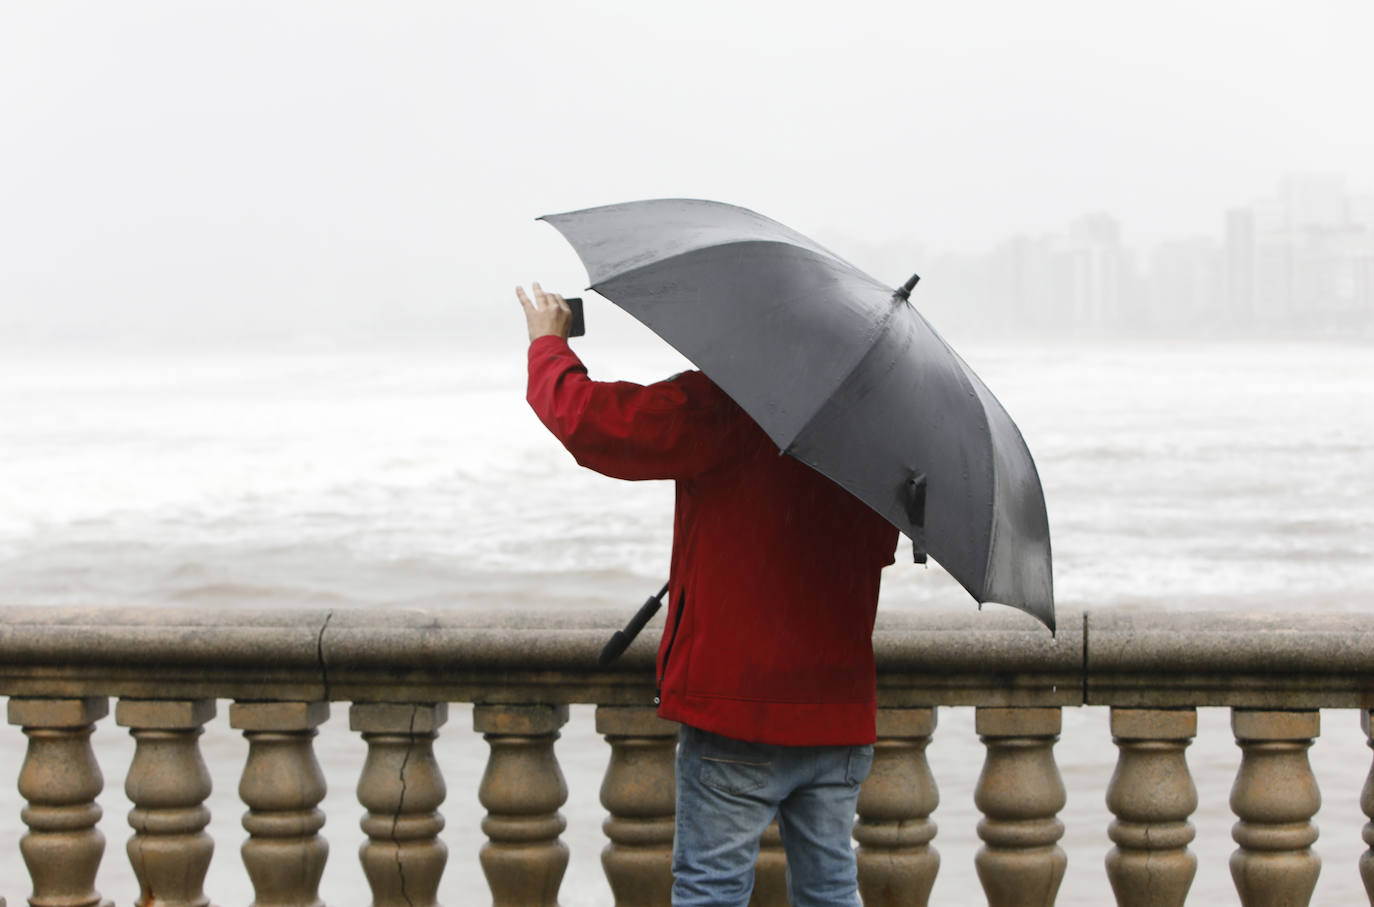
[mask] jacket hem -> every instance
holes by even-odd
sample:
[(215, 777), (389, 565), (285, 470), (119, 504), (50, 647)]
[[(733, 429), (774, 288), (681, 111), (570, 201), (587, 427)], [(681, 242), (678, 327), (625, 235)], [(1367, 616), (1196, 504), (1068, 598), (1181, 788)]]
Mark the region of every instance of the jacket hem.
[(670, 695), (666, 690), (657, 713), (660, 717), (738, 740), (788, 746), (872, 745), (876, 740), (876, 702), (812, 703), (759, 701)]

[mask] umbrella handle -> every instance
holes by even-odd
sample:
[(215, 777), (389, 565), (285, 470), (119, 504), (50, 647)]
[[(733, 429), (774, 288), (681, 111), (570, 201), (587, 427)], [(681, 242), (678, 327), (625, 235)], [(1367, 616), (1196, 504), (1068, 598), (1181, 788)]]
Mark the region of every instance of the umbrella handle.
[(911, 526), (910, 536), (912, 541), (914, 562), (923, 564), (927, 562), (927, 556), (924, 524), (927, 486), (927, 476), (923, 473), (915, 473), (904, 486), (904, 502), (907, 516)]
[(666, 582), (657, 595), (649, 597), (628, 623), (623, 630), (617, 630), (603, 648), (598, 658), (598, 664), (604, 668), (616, 660), (636, 637), (647, 623), (661, 607), (663, 597), (669, 588)]

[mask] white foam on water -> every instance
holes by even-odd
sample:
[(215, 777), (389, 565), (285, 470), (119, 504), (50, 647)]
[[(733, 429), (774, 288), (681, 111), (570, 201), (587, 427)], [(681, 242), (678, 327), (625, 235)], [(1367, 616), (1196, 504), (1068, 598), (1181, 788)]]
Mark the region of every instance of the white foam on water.
[[(646, 576), (663, 570), (670, 531), (671, 485), (620, 483), (578, 469), (524, 406), (520, 355), (346, 356), (218, 359), (12, 360), (0, 368), (0, 601), (71, 601), (87, 590), (92, 601), (174, 601), (184, 594), (184, 571), (232, 563), (239, 578), (268, 589), (293, 567), (306, 588), (356, 571), (361, 582), (337, 581), (364, 603), (388, 600), (388, 584), (411, 589), (416, 573), (433, 577), (424, 597), (439, 600), (463, 572), (509, 572), (513, 583), (528, 577), (530, 600), (545, 596), (552, 577), (590, 568)], [(1355, 588), (1374, 577), (1370, 554), (1374, 532), (1374, 365), (1365, 348), (1291, 344), (970, 350), (967, 357), (1013, 413), (1037, 458), (1051, 514), (1059, 601), (1067, 605), (1120, 601), (1209, 602), (1219, 597), (1276, 601)], [(595, 374), (660, 374), (675, 366), (624, 356)], [(129, 582), (127, 563), (170, 576), (167, 584)], [(58, 565), (66, 572), (60, 589), (51, 580)]]

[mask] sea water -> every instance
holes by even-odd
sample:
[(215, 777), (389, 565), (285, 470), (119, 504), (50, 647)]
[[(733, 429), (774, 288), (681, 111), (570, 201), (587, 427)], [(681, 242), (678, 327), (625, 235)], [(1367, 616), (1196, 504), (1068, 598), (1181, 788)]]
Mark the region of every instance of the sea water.
[[(615, 482), (579, 469), (538, 423), (523, 401), (523, 354), (517, 343), (506, 351), (196, 355), (0, 356), (0, 604), (481, 609), (625, 607), (627, 615), (667, 576), (672, 485)], [(1366, 343), (1161, 343), (961, 347), (961, 352), (1012, 413), (1033, 452), (1044, 484), (1054, 545), (1056, 593), (1060, 608), (1339, 610), (1374, 613), (1374, 348)], [(1057, 758), (1069, 790), (1064, 845), (1071, 857), (1060, 904), (1091, 905), (1111, 902), (1101, 858), (1108, 848), (1104, 794), (1115, 758), (1104, 709), (1066, 709)], [(1324, 792), (1319, 849), (1327, 864), (1315, 903), (1354, 903), (1363, 897), (1354, 862), (1362, 849), (1358, 795), (1370, 759), (1352, 711), (1328, 712), (1312, 757)], [(944, 709), (929, 755), (941, 792), (937, 904), (982, 903), (971, 860), (977, 847), (972, 790), (982, 756), (969, 709)], [(597, 790), (609, 750), (593, 731), (590, 707), (576, 707), (557, 749), (570, 788), (565, 839), (574, 853), (561, 898), (570, 907), (610, 901), (596, 855), (604, 844)], [(449, 862), (440, 898), (450, 904), (481, 902), (477, 787), (487, 747), (471, 729), (470, 708), (455, 705), (436, 749), (446, 777)], [(1204, 709), (1189, 759), (1200, 790), (1195, 899), (1236, 903), (1224, 860), (1232, 848), (1227, 792), (1239, 758), (1222, 710)], [(365, 884), (353, 852), (362, 839), (354, 790), (364, 750), (339, 703), (317, 746), (329, 783), (327, 836), (333, 848), (322, 891), (330, 904), (364, 903)], [(236, 788), (247, 745), (219, 716), (203, 740), (216, 788), (210, 803), (217, 851), (206, 889), (219, 904), (248, 902), (252, 891), (234, 850), (242, 837)], [(111, 843), (99, 879), (106, 897), (131, 900), (135, 885), (119, 845), (128, 835), (121, 785), (133, 748), (126, 732), (105, 719), (94, 737), (107, 780), (102, 827)], [(883, 609), (972, 608), (965, 594), (938, 568), (903, 563), (904, 550), (883, 580)], [(683, 367), (665, 352), (599, 349), (586, 357), (594, 377), (651, 380)], [(20, 801), (12, 786), (0, 805), (0, 894), (19, 904), (29, 891), (17, 848)], [(0, 732), (0, 779), (17, 777), (23, 736), (13, 728)]]

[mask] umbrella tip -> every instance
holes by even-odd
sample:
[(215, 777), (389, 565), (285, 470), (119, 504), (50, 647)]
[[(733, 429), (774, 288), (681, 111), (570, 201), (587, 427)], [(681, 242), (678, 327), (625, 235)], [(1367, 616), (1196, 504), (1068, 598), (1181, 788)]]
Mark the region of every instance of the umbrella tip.
[(903, 285), (894, 292), (894, 300), (900, 300), (904, 301), (908, 300), (911, 292), (920, 280), (919, 274), (913, 274), (911, 278)]

